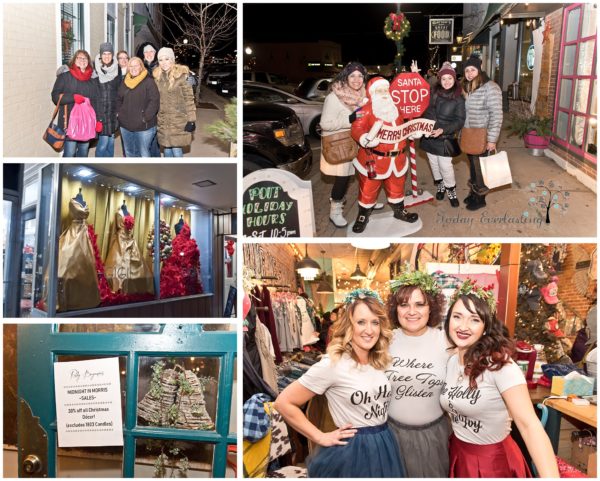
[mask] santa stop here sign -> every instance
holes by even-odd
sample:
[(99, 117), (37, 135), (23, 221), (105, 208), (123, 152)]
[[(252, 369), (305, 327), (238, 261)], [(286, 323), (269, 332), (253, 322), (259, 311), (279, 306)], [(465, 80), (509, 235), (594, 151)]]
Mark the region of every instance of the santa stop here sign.
[(390, 94), (397, 108), (404, 119), (411, 119), (421, 117), (429, 105), (430, 95), (430, 88), (428, 83), (419, 73), (413, 72), (405, 72), (397, 75), (391, 83), (390, 88)]

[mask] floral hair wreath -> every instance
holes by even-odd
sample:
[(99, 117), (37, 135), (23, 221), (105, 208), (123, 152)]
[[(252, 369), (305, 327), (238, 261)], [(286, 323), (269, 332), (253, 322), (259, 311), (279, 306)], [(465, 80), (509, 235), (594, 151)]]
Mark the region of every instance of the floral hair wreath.
[(370, 289), (363, 288), (359, 288), (352, 291), (348, 293), (344, 301), (344, 304), (350, 304), (359, 300), (369, 297), (376, 299), (379, 303), (383, 305), (383, 302), (381, 298), (378, 293)]
[(406, 269), (404, 272), (394, 279), (390, 281), (390, 289), (393, 294), (398, 289), (403, 286), (417, 286), (424, 292), (436, 297), (441, 292), (441, 288), (433, 276), (424, 272), (417, 270), (412, 270), (407, 263)]
[(493, 294), (493, 284), (483, 287), (478, 286), (476, 282), (469, 278), (467, 278), (461, 285), (460, 287), (456, 289), (451, 298), (451, 305), (462, 295), (472, 295), (486, 302), (492, 314), (494, 314), (496, 310), (496, 300)]

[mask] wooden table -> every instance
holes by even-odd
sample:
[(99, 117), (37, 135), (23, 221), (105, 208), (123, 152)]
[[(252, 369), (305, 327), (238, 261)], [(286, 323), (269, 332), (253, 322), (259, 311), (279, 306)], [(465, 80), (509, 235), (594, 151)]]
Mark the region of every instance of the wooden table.
[[(585, 406), (577, 406), (570, 402), (564, 399), (547, 399), (544, 404), (548, 407), (548, 417), (545, 428), (553, 447), (555, 454), (558, 452), (558, 447), (560, 435), (560, 428), (562, 416), (566, 416), (575, 419), (595, 428), (597, 427), (597, 406), (592, 404)], [(550, 394), (548, 388), (539, 388), (530, 392), (532, 396), (532, 402), (536, 405), (542, 402), (545, 398), (539, 398), (544, 394), (544, 390), (548, 391), (546, 397)]]

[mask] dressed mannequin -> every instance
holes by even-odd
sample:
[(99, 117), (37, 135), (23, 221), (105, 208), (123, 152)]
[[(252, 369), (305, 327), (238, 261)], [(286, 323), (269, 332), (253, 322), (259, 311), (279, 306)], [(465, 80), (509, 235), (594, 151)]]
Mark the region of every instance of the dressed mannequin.
[(82, 193), (82, 189), (80, 186), (79, 191), (73, 199), (77, 201), (82, 207), (86, 207), (86, 203), (83, 198)]
[(87, 219), (89, 215), (89, 208), (84, 201), (79, 188), (79, 193), (69, 201), (69, 213), (72, 220), (71, 224), (61, 235), (59, 239), (57, 304), (57, 311), (64, 311), (97, 307), (100, 303), (100, 298), (94, 253), (91, 242), (89, 237)]
[(145, 261), (133, 236), (133, 229), (134, 219), (128, 212), (124, 200), (121, 208), (116, 212), (111, 230), (109, 249), (105, 264), (106, 277), (113, 291), (120, 291), (124, 294), (143, 293), (154, 293), (153, 279), (151, 271)]
[(182, 216), (181, 214), (179, 221), (174, 225), (174, 229), (177, 236), (179, 234), (184, 224), (183, 214)]
[(161, 297), (167, 296), (188, 295), (199, 294), (203, 292), (203, 288), (200, 279), (200, 254), (196, 241), (191, 238), (191, 232), (190, 228), (183, 220), (182, 215), (179, 223), (175, 225), (176, 235), (172, 242), (172, 254), (164, 261), (161, 273)]

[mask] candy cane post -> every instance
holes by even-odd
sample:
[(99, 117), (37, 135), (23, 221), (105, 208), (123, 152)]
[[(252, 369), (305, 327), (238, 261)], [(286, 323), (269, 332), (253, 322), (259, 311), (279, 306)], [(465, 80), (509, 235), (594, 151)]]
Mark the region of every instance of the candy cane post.
[[(422, 116), (429, 104), (430, 96), (429, 83), (416, 71), (414, 72), (404, 72), (397, 75), (391, 83), (390, 88), (390, 93), (402, 117), (409, 120), (408, 125), (415, 120), (425, 120), (417, 118)], [(433, 200), (433, 196), (428, 192), (419, 191), (417, 182), (416, 161), (416, 155), (414, 139), (420, 137), (417, 132), (413, 132), (417, 135), (413, 135), (409, 138), (411, 181), (412, 195), (405, 198), (404, 203), (406, 207), (413, 206)]]

